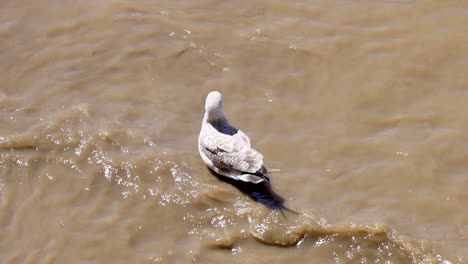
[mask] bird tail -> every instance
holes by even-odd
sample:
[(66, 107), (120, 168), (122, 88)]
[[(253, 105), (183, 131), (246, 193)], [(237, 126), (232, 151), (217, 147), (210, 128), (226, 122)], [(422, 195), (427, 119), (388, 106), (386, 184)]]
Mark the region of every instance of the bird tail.
[[(264, 181), (268, 183), (269, 183), (270, 180), (267, 174), (268, 173), (266, 168), (263, 166), (255, 172), (254, 173), (250, 172), (243, 172), (243, 174), (244, 178), (248, 178), (249, 180), (245, 180), (243, 181), (248, 181), (254, 183), (259, 183)], [(259, 178), (254, 180), (250, 180), (251, 179), (252, 179), (253, 178)], [(255, 177), (256, 175), (258, 177)], [(252, 176), (250, 176), (251, 174)], [(253, 175), (254, 177), (252, 177)]]

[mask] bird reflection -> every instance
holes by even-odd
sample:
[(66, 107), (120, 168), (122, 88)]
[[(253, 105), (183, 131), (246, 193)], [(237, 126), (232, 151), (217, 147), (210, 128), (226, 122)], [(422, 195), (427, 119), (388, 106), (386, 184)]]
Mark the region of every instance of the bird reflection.
[(220, 180), (224, 182), (229, 183), (248, 196), (253, 200), (262, 204), (271, 209), (276, 210), (280, 210), (284, 217), (284, 210), (297, 214), (299, 213), (289, 208), (284, 205), (285, 199), (278, 194), (273, 190), (271, 186), (270, 181), (264, 181), (256, 184), (254, 183), (247, 182), (236, 180), (220, 175), (209, 169), (210, 173), (215, 176)]

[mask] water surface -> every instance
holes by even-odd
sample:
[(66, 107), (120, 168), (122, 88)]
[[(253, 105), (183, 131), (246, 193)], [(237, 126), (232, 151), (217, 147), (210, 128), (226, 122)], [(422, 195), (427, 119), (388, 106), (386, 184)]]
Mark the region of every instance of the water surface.
[[(218, 1), (44, 1), (3, 1), (0, 5), (0, 256), (4, 263), (267, 263), (427, 263), (468, 263), (468, 192), (468, 134), (468, 31), (467, 5), (460, 1), (248, 1), (240, 2)], [(299, 215), (270, 209), (233, 185), (211, 175), (199, 156), (196, 143), (203, 115), (205, 95), (213, 89), (223, 93), (225, 111), (231, 123), (248, 134), (255, 148), (264, 154), (267, 167), (282, 169), (271, 176), (273, 190)]]

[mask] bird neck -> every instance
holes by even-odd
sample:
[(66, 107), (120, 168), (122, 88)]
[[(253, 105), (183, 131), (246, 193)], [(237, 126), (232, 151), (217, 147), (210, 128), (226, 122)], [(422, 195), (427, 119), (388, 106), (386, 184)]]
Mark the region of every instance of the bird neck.
[(218, 123), (222, 122), (222, 123), (226, 122), (226, 123), (228, 122), (223, 112), (219, 110), (213, 110), (211, 111), (207, 111), (205, 115), (205, 117), (209, 123)]

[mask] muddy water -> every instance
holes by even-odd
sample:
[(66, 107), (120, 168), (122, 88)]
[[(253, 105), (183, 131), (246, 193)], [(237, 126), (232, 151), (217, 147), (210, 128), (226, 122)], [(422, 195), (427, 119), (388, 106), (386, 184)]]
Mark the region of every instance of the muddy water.
[[(223, 1), (45, 1), (1, 1), (0, 15), (0, 259), (5, 263), (238, 263), (468, 263), (468, 174), (468, 5), (462, 1), (300, 1), (293, 3), (278, 1), (227, 2)], [(253, 200), (243, 189), (212, 176), (197, 153), (197, 139), (203, 113), (204, 98), (211, 89), (223, 92), (225, 111), (231, 122), (249, 135), (255, 148), (264, 154), (267, 167), (282, 169), (271, 176), (273, 190), (285, 199), (285, 204), (301, 214), (281, 213)]]

